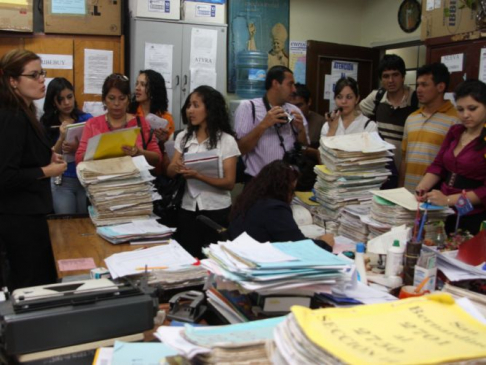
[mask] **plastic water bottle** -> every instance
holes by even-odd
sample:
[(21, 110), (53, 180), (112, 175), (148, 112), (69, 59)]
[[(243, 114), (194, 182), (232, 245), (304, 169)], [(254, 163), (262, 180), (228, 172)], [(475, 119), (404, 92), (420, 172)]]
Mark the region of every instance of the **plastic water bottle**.
[(359, 276), (359, 282), (360, 280), (363, 284), (367, 285), (367, 280), (366, 269), (364, 259), (365, 247), (364, 243), (358, 243), (356, 247), (355, 261), (355, 265)]
[(385, 277), (397, 276), (400, 272), (400, 268), (403, 264), (403, 259), (405, 248), (401, 246), (399, 240), (395, 240), (392, 246), (389, 247), (387, 251), (386, 265), (385, 268)]

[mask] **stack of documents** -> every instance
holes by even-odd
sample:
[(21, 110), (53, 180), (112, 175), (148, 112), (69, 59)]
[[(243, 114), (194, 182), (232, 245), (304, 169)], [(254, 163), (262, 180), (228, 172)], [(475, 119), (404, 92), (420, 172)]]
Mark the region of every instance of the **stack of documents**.
[(132, 157), (127, 156), (117, 158), (92, 161), (85, 161), (78, 164), (77, 171), (80, 182), (85, 187), (92, 204), (89, 210), (91, 219), (96, 226), (100, 226), (127, 223), (137, 219), (147, 219), (151, 216), (153, 209), (152, 201), (160, 198), (152, 183), (154, 178), (149, 171), (152, 167), (147, 162), (143, 156)]
[(179, 354), (199, 364), (243, 364), (270, 365), (271, 361), (268, 357), (267, 347), (273, 347), (273, 334), (276, 326), (284, 321), (285, 317), (275, 318), (225, 326), (195, 327), (186, 324), (185, 328), (165, 326), (160, 326), (154, 335), (165, 344), (171, 346), (177, 350)]
[[(216, 178), (220, 178), (219, 169), (219, 162), (220, 160), (216, 149), (198, 153), (190, 153), (184, 154), (184, 164), (187, 168), (192, 169), (206, 176)], [(193, 198), (197, 198), (202, 191), (217, 193), (221, 191), (221, 190), (202, 181), (197, 179), (187, 179), (187, 189), (189, 193)]]
[(139, 250), (117, 253), (105, 259), (108, 268), (113, 279), (130, 275), (141, 274), (145, 272), (159, 272), (176, 274), (180, 271), (186, 270), (192, 265), (197, 264), (198, 261), (193, 257), (179, 244), (173, 239), (167, 244)]
[(341, 215), (339, 219), (340, 224), (338, 232), (340, 236), (343, 236), (348, 238), (355, 242), (365, 242), (368, 240), (368, 236), (369, 232), (368, 225), (363, 222), (363, 217), (369, 214), (370, 208), (371, 208), (369, 204), (364, 204), (360, 205), (348, 205), (341, 211)]
[(393, 154), (389, 151), (395, 148), (392, 144), (383, 141), (376, 132), (370, 133), (365, 132), (356, 134), (330, 137), (321, 137), (319, 148), (323, 165), (316, 166), (317, 181), (315, 185), (315, 194), (320, 204), (324, 206), (331, 218), (337, 218), (341, 209), (346, 205), (361, 204), (371, 200), (370, 189), (378, 189), (391, 173), (384, 166), (393, 159)]
[(129, 241), (133, 243), (147, 244), (156, 243), (162, 243), (162, 241), (168, 241), (175, 229), (160, 224), (154, 219), (148, 219), (146, 220), (136, 220), (130, 223), (101, 227), (96, 228), (97, 234), (106, 240), (114, 244), (117, 244)]
[[(399, 226), (405, 224), (409, 226), (414, 226), (418, 205), (414, 195), (404, 188), (397, 188), (399, 189), (381, 190), (372, 191), (373, 196), (370, 217), (374, 220), (385, 225), (394, 226)], [(444, 221), (448, 215), (454, 213), (450, 208), (442, 206), (434, 206), (430, 204), (422, 204), (419, 209), (423, 212), (427, 207), (427, 218), (429, 222)]]
[[(295, 242), (269, 243), (259, 243), (244, 233), (232, 242), (220, 242), (216, 244), (211, 244), (204, 252), (209, 258), (200, 262), (203, 266), (216, 275), (235, 283), (246, 292), (255, 292), (262, 295), (277, 294), (288, 291), (317, 285), (328, 286), (336, 284), (336, 282), (345, 280), (345, 273), (349, 266), (347, 262), (320, 248), (312, 240), (306, 240)], [(218, 308), (224, 305), (208, 291), (208, 301)]]
[(271, 357), (274, 364), (321, 364), (325, 363), (366, 364), (416, 364), (449, 363), (482, 358), (486, 357), (486, 327), (480, 314), (472, 311), (466, 304), (459, 305), (449, 294), (435, 294), (389, 303), (375, 304), (350, 308), (329, 308), (314, 310), (296, 306), (292, 308), (292, 313), (275, 329), (274, 338), (276, 347)]

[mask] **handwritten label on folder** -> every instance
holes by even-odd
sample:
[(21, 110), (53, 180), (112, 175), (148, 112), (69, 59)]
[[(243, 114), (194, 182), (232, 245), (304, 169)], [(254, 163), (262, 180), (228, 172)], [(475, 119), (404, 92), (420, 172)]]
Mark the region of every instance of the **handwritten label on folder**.
[(59, 271), (63, 272), (66, 271), (89, 270), (95, 268), (96, 266), (94, 261), (93, 258), (80, 258), (78, 259), (70, 259), (58, 260)]
[(384, 363), (403, 364), (438, 363), (486, 357), (486, 326), (473, 318), (457, 305), (449, 294), (433, 294), (428, 296), (387, 303), (362, 306), (350, 308), (327, 308), (313, 311), (307, 308), (294, 306), (292, 312), (300, 327), (308, 338), (319, 347), (346, 363), (361, 364), (377, 364)]

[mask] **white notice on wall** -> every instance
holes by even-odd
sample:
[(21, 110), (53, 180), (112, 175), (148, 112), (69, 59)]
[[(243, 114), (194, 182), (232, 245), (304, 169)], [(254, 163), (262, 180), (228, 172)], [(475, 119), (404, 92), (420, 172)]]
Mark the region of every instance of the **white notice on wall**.
[(103, 83), (107, 76), (113, 73), (113, 51), (89, 49), (85, 49), (84, 66), (84, 94), (101, 94)]
[(442, 0), (437, 0), (433, 1), (436, 3), (434, 5), (435, 9), (440, 9), (442, 6)]
[(191, 93), (196, 87), (203, 85), (207, 85), (216, 88), (217, 75), (215, 70), (211, 70), (203, 68), (190, 68), (191, 75), (190, 80), (190, 87)]
[(450, 73), (457, 72), (461, 72), (463, 69), (463, 62), (464, 54), (454, 54), (452, 55), (446, 55), (441, 57), (441, 62), (446, 65)]
[(326, 100), (330, 100), (333, 99), (333, 90), (332, 75), (327, 74), (325, 75), (324, 86), (324, 94), (323, 98)]
[(42, 68), (45, 69), (73, 69), (73, 55), (51, 54), (37, 54), (41, 58)]
[(332, 95), (330, 99), (330, 106), (329, 110), (331, 111), (335, 109), (334, 96), (334, 90), (335, 86), (339, 79), (348, 77), (352, 77), (353, 79), (358, 80), (358, 62), (352, 62), (337, 60), (332, 61), (331, 72), (331, 85)]
[(434, 10), (435, 0), (427, 0), (426, 3), (426, 11), (430, 11)]
[(486, 48), (482, 48), (481, 50), (480, 57), (480, 63), (478, 79), (483, 82), (486, 82)]
[(145, 61), (144, 68), (154, 70), (158, 72), (163, 76), (165, 80), (166, 88), (172, 88), (172, 81), (173, 59), (173, 45), (165, 44), (145, 43)]
[(203, 68), (215, 70), (216, 66), (217, 42), (217, 30), (194, 28), (192, 30), (191, 37), (190, 68), (193, 69)]
[(82, 110), (86, 113), (88, 113), (92, 115), (93, 116), (98, 116), (106, 113), (102, 102), (94, 101), (87, 101), (85, 102), (84, 102)]

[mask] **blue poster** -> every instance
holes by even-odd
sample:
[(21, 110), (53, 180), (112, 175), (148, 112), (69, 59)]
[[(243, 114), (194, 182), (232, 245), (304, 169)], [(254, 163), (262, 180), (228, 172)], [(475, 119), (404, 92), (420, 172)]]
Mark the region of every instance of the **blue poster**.
[(237, 0), (239, 1), (228, 1), (229, 33), (228, 56), (228, 80), (227, 91), (231, 93), (235, 92), (236, 84), (236, 61), (238, 53), (242, 51), (258, 51), (267, 56), (267, 68), (277, 65), (289, 66), (289, 0)]
[(51, 14), (63, 14), (82, 15), (86, 15), (86, 0), (51, 0)]

